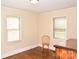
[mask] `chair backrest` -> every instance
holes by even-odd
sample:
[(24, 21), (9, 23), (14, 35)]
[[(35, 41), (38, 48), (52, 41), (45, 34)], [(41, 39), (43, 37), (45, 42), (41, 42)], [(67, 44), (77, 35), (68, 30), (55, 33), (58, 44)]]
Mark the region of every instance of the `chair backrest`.
[(50, 44), (50, 37), (47, 35), (43, 35), (42, 38), (42, 44)]

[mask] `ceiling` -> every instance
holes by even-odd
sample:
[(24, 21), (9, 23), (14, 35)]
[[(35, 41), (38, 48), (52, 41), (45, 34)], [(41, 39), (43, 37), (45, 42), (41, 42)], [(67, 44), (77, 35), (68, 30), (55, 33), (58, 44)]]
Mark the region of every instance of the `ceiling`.
[(1, 0), (1, 5), (4, 6), (15, 8), (19, 8), (20, 9), (33, 11), (38, 12), (44, 12), (54, 10), (63, 8), (67, 8), (76, 6), (76, 2), (78, 1), (74, 0), (39, 0), (39, 3), (34, 5), (35, 4), (32, 4), (28, 1), (30, 0)]

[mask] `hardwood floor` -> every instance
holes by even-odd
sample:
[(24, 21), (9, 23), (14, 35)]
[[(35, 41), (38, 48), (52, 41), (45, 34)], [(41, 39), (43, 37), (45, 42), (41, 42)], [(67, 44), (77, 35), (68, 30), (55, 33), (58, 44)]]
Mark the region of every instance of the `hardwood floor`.
[(41, 47), (37, 47), (30, 50), (26, 51), (25, 51), (21, 53), (14, 55), (3, 59), (55, 59), (55, 52), (51, 50), (48, 50), (44, 49), (44, 51)]

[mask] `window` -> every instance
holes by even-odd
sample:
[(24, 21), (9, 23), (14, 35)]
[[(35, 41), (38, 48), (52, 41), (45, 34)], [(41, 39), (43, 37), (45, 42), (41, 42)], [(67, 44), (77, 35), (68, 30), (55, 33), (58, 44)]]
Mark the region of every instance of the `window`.
[(66, 36), (67, 32), (67, 18), (65, 17), (58, 17), (54, 18), (54, 24), (53, 22), (54, 28), (53, 27), (54, 32), (53, 30), (54, 34), (54, 38), (57, 39), (66, 39), (67, 34)]
[(20, 18), (18, 17), (7, 17), (7, 38), (9, 42), (20, 40)]

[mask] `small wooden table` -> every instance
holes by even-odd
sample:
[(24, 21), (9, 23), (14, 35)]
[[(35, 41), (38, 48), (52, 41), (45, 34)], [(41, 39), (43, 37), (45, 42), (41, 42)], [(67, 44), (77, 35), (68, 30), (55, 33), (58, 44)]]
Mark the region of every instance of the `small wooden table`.
[(77, 50), (72, 48), (60, 46), (58, 45), (54, 45), (54, 46), (56, 49), (56, 59), (77, 59)]

